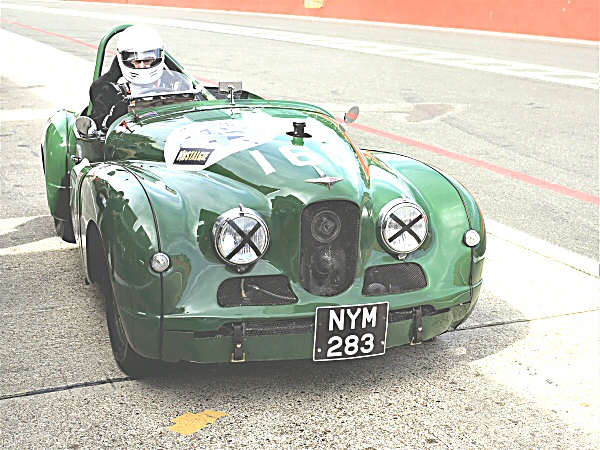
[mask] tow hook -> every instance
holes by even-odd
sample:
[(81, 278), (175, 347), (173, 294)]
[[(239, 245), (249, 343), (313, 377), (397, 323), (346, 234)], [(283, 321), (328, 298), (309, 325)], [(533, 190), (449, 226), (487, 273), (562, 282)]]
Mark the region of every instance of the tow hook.
[(246, 354), (243, 350), (243, 337), (244, 333), (243, 324), (242, 323), (238, 324), (233, 324), (233, 352), (231, 358), (231, 363), (238, 363), (246, 361)]
[(410, 345), (420, 345), (423, 341), (423, 332), (422, 311), (422, 307), (418, 307), (414, 309), (414, 335), (411, 340)]

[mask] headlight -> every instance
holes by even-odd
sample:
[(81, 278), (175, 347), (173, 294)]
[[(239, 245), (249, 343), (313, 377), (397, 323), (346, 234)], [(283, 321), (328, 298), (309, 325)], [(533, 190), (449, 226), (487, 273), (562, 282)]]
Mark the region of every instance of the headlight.
[(251, 209), (247, 209), (240, 205), (240, 207), (226, 212), (218, 218), (213, 228), (213, 237), (216, 251), (219, 257), (227, 263), (243, 266), (251, 264), (258, 260), (265, 252), (269, 243), (269, 232), (266, 224), (259, 214)]
[(378, 223), (379, 235), (384, 248), (393, 253), (400, 254), (407, 254), (416, 250), (423, 244), (428, 232), (427, 217), (422, 208), (412, 201), (399, 199), (389, 203), (382, 209)]

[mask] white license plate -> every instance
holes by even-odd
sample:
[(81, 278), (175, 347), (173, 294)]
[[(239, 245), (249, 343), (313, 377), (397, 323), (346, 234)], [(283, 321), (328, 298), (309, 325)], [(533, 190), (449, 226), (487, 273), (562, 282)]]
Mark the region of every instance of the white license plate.
[(386, 342), (389, 304), (388, 302), (346, 306), (320, 307), (316, 309), (313, 361), (339, 360), (367, 357), (384, 354)]

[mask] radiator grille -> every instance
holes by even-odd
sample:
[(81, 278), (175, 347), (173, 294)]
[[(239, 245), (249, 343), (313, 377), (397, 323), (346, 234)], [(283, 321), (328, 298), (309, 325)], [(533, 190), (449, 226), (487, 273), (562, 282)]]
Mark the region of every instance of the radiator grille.
[(284, 305), (297, 303), (298, 299), (292, 291), (287, 277), (283, 275), (269, 275), (267, 276), (239, 277), (225, 280), (219, 287), (217, 294), (218, 304), (223, 307)]
[(377, 266), (369, 268), (365, 273), (362, 294), (366, 296), (377, 296), (410, 292), (422, 289), (427, 286), (427, 280), (421, 266), (415, 263), (399, 263), (389, 265)]
[(356, 204), (346, 201), (324, 201), (307, 206), (302, 212), (301, 225), (301, 268), (300, 275), (302, 287), (313, 295), (324, 296), (334, 296), (348, 289), (354, 281), (356, 273), (358, 252), (359, 226), (359, 209)]

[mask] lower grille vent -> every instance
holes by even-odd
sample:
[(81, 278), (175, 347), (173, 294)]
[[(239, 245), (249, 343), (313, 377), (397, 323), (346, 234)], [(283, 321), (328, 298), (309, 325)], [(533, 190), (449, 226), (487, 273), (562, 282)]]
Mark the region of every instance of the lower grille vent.
[(422, 289), (427, 287), (427, 279), (420, 265), (413, 263), (400, 263), (388, 265), (370, 267), (365, 273), (363, 289), (362, 294), (366, 296), (377, 296), (410, 292)]
[(287, 277), (283, 275), (268, 275), (266, 276), (240, 277), (227, 279), (220, 285), (217, 294), (218, 304), (223, 307), (250, 306), (267, 306), (293, 304), (299, 302), (291, 288)]

